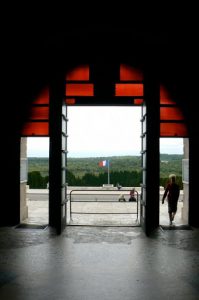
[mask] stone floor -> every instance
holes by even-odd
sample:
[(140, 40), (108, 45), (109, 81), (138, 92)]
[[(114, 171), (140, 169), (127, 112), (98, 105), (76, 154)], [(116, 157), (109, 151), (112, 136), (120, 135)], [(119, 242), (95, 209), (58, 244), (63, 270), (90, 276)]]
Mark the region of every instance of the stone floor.
[(44, 230), (36, 229), (17, 229), (13, 227), (0, 228), (0, 300), (113, 300), (166, 300), (170, 299), (179, 300), (199, 300), (199, 229), (193, 228), (189, 230), (158, 230), (147, 238), (140, 227), (118, 227), (68, 226), (61, 235), (57, 236), (52, 229), (48, 227)]
[[(61, 235), (56, 235), (55, 231), (48, 226), (48, 202), (45, 195), (43, 199), (36, 197), (37, 201), (29, 200), (29, 216), (27, 228), (7, 227), (0, 227), (0, 300), (112, 300), (195, 300), (199, 300), (199, 229), (180, 225), (184, 224), (181, 218), (181, 210), (183, 203), (179, 202), (178, 211), (175, 222), (177, 226), (162, 226), (168, 223), (167, 205), (160, 204), (160, 222), (161, 226), (147, 238), (140, 226), (67, 226)], [(46, 224), (43, 230), (39, 227), (29, 228), (30, 224)]]

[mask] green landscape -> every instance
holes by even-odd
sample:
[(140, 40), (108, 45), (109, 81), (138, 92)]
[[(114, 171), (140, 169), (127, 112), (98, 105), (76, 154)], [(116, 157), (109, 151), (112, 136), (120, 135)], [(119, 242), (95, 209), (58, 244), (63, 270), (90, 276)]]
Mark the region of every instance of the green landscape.
[[(102, 184), (107, 183), (107, 167), (100, 167), (99, 162), (103, 160), (109, 160), (110, 164), (110, 183), (115, 185), (118, 183), (123, 186), (140, 186), (142, 181), (141, 162), (141, 156), (115, 156), (111, 157), (99, 157), (77, 158), (67, 158), (67, 181), (69, 186), (102, 186)], [(38, 157), (28, 157), (28, 184), (30, 188), (46, 188), (49, 179), (49, 159), (45, 157), (44, 158)], [(182, 163), (183, 155), (173, 154), (160, 154), (160, 185), (165, 186), (170, 173), (175, 173), (177, 177), (177, 181), (182, 189)]]

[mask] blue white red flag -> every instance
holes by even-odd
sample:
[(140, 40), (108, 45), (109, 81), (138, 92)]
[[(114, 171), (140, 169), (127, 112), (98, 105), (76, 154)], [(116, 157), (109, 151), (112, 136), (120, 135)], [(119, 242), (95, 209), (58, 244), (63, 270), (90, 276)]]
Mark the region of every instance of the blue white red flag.
[(109, 165), (108, 164), (107, 160), (104, 160), (99, 162), (99, 166), (102, 167)]

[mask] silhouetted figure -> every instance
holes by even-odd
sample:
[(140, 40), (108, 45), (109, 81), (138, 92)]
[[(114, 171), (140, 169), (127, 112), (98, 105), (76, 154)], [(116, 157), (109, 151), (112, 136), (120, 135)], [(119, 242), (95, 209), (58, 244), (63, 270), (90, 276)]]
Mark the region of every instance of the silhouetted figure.
[(135, 188), (133, 188), (130, 192), (130, 196), (129, 201), (134, 201), (135, 202), (136, 201), (135, 192)]
[(180, 190), (179, 186), (176, 182), (176, 176), (175, 174), (171, 174), (169, 177), (169, 182), (166, 187), (162, 199), (162, 204), (164, 204), (164, 201), (167, 196), (168, 206), (168, 211), (169, 215), (170, 225), (172, 225), (172, 221), (174, 220), (175, 215), (177, 211), (177, 204), (180, 192)]

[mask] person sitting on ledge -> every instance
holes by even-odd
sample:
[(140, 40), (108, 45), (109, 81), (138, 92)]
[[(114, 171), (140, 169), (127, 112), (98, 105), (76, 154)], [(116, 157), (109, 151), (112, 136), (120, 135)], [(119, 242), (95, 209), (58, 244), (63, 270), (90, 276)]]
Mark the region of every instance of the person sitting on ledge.
[(135, 188), (133, 188), (130, 192), (130, 196), (129, 201), (133, 201), (136, 202), (135, 192)]
[(125, 202), (126, 200), (123, 194), (121, 194), (118, 200), (121, 202), (121, 201)]

